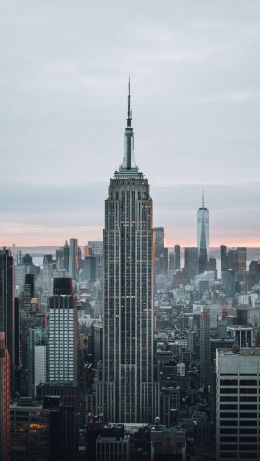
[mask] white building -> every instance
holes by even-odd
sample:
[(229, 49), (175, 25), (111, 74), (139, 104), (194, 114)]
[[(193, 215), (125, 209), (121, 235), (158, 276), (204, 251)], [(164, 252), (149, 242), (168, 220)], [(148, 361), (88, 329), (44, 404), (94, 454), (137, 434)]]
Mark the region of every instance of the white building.
[(54, 294), (50, 299), (49, 324), (48, 359), (48, 379), (49, 383), (56, 383), (77, 384), (77, 322), (76, 297), (72, 293), (72, 280), (69, 278), (59, 278), (54, 280)]

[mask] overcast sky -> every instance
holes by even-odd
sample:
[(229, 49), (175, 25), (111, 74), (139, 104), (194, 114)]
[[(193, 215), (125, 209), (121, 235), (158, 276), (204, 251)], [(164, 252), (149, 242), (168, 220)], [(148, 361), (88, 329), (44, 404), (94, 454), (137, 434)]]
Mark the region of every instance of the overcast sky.
[(126, 113), (128, 74), (132, 81), (133, 124), (135, 132), (135, 159), (149, 180), (154, 204), (154, 225), (165, 226), (168, 244), (194, 245), (196, 241), (196, 210), (200, 204), (202, 187), (205, 186), (206, 204), (210, 210), (210, 242), (212, 246), (220, 244), (260, 246), (260, 14), (260, 0), (161, 0), (133, 0), (126, 2), (122, 0), (2, 0), (0, 4), (0, 153), (1, 164), (0, 201), (0, 244), (35, 245), (62, 244), (66, 238), (77, 237), (82, 245), (90, 239), (102, 238), (104, 203), (110, 178), (123, 159), (123, 141)]

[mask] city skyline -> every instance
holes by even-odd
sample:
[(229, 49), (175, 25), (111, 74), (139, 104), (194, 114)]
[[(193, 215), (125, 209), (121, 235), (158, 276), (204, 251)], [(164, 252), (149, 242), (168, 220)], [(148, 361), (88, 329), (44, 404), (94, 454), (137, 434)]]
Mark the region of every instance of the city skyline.
[[(260, 185), (258, 176), (259, 156), (259, 75), (258, 52), (260, 11), (258, 2), (235, 1), (236, 8), (222, 0), (218, 5), (210, 5), (202, 0), (193, 5), (166, 2), (164, 11), (154, 4), (147, 16), (145, 7), (136, 15), (135, 2), (121, 10), (116, 1), (102, 7), (81, 2), (79, 11), (66, 2), (61, 10), (50, 2), (30, 2), (22, 9), (17, 1), (1, 5), (1, 14), (4, 19), (0, 44), (3, 68), (0, 78), (1, 98), (0, 118), (2, 129), (0, 144), (2, 163), (0, 244), (5, 245), (59, 245), (74, 235), (82, 245), (89, 239), (101, 239), (104, 216), (103, 207), (111, 166), (118, 164), (121, 158), (125, 87), (128, 74), (132, 75), (135, 128), (137, 136), (136, 152), (138, 160), (149, 178), (154, 204), (154, 226), (164, 226), (168, 245), (194, 246), (196, 239), (196, 212), (204, 184), (211, 220), (211, 245), (259, 247), (259, 207)], [(87, 37), (91, 37), (91, 48)]]

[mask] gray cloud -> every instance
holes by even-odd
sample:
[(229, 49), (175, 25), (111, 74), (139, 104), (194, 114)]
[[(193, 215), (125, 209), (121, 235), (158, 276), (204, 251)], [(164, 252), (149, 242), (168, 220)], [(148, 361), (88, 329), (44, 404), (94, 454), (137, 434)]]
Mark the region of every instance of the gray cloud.
[(194, 239), (192, 227), (202, 184), (206, 185), (215, 238), (230, 236), (257, 239), (259, 226), (259, 179), (260, 111), (259, 106), (260, 84), (260, 6), (258, 0), (238, 0), (211, 2), (207, 0), (166, 0), (161, 4), (147, 0), (127, 2), (122, 1), (44, 0), (10, 0), (1, 3), (0, 58), (0, 145), (1, 175), (4, 179), (0, 202), (2, 232), (7, 222), (25, 225), (53, 226), (53, 235), (57, 237), (59, 228), (66, 223), (77, 231), (77, 226), (103, 226), (103, 204), (109, 179), (122, 160), (126, 104), (126, 86), (128, 74), (132, 75), (136, 160), (150, 181), (155, 204), (155, 223), (166, 226), (171, 239)]

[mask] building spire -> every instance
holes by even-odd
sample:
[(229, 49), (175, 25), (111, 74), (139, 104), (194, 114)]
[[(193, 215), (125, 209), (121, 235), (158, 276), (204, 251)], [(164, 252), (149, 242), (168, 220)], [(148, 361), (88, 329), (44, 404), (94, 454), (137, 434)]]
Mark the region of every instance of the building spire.
[(202, 208), (205, 208), (205, 198), (204, 187), (203, 185), (202, 194)]
[(134, 154), (134, 132), (132, 126), (132, 121), (131, 98), (131, 86), (130, 77), (129, 75), (128, 86), (128, 96), (127, 119), (127, 124), (125, 129), (124, 140), (125, 138), (124, 147), (124, 155), (123, 162), (120, 167), (118, 174), (122, 174), (126, 175), (130, 174), (132, 175), (139, 174), (138, 169), (135, 163)]
[(127, 127), (131, 127), (132, 116), (131, 105), (131, 90), (130, 77), (129, 75), (128, 90), (128, 106), (127, 123)]

